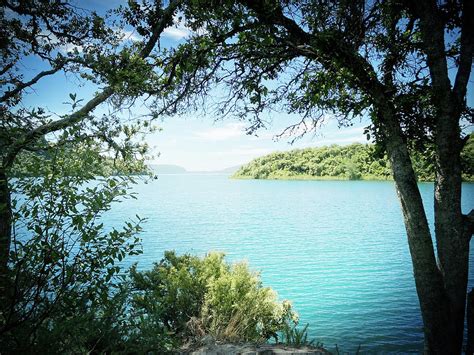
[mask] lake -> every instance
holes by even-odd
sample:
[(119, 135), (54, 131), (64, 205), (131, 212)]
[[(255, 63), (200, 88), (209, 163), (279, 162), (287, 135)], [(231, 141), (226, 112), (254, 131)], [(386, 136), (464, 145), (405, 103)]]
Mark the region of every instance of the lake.
[[(360, 343), (364, 352), (377, 353), (397, 353), (420, 352), (423, 346), (422, 325), (404, 226), (393, 182), (357, 181), (296, 181), (234, 180), (222, 175), (188, 175), (163, 175), (147, 184), (141, 182), (133, 188), (139, 198), (114, 205), (106, 220), (109, 225), (120, 226), (124, 219), (131, 218), (137, 214), (148, 219), (142, 233), (144, 253), (137, 258), (140, 269), (148, 268), (163, 256), (163, 251), (173, 249), (180, 253), (187, 252), (200, 255), (212, 250), (224, 251), (230, 261), (247, 260), (253, 270), (261, 271), (264, 285), (273, 287), (282, 299), (290, 299), (300, 316), (300, 324), (309, 323), (309, 335), (332, 351), (337, 343), (341, 350), (354, 353)], [(433, 183), (421, 183), (420, 187), (430, 221), (433, 221)], [(463, 184), (463, 211), (467, 212), (474, 207), (474, 184)], [(474, 256), (472, 251), (469, 287), (474, 287)]]

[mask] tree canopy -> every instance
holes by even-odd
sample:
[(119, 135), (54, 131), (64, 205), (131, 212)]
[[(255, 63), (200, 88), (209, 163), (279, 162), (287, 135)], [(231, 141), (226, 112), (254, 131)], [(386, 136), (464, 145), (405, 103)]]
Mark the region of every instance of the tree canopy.
[[(94, 304), (95, 299), (108, 300), (117, 289), (114, 282), (120, 279), (120, 267), (114, 264), (126, 256), (140, 254), (138, 233), (141, 229), (141, 217), (124, 222), (123, 228), (105, 228), (100, 218), (113, 202), (133, 197), (128, 186), (134, 179), (109, 175), (117, 172), (128, 173), (141, 168), (148, 149), (141, 135), (155, 129), (151, 121), (168, 107), (164, 99), (171, 86), (173, 73), (168, 70), (159, 43), (163, 31), (172, 24), (180, 1), (170, 1), (165, 6), (159, 1), (140, 5), (133, 1), (106, 14), (99, 14), (71, 2), (45, 1), (2, 1), (0, 12), (1, 63), (0, 69), (0, 332), (2, 348), (29, 351), (36, 346), (40, 332), (58, 331), (68, 323), (68, 313), (80, 324), (87, 323), (87, 312), (107, 312), (105, 303)], [(92, 93), (90, 97), (80, 97), (75, 92), (66, 93), (68, 109), (56, 112), (46, 104), (32, 104), (28, 99), (41, 82), (58, 75), (64, 75), (74, 79), (79, 87), (85, 87)], [(149, 98), (146, 112), (136, 116), (129, 109), (139, 98), (144, 99), (146, 94)], [(130, 40), (126, 35), (126, 29), (137, 30), (140, 40)], [(60, 106), (64, 98), (51, 96), (55, 109)], [(96, 112), (102, 104), (102, 112)]]
[[(192, 28), (205, 28), (205, 33), (195, 38), (180, 49), (194, 53), (190, 58), (208, 56), (213, 65), (202, 70), (201, 78), (211, 75), (228, 93), (217, 105), (220, 114), (234, 114), (249, 122), (249, 133), (266, 125), (264, 113), (274, 110), (297, 114), (301, 118), (285, 131), (298, 135), (318, 128), (323, 119), (336, 118), (341, 126), (349, 125), (361, 115), (371, 119), (366, 133), (387, 152), (403, 213), (424, 324), (425, 351), (429, 353), (460, 353), (462, 349), (468, 268), (469, 244), (474, 228), (474, 212), (464, 215), (461, 209), (461, 151), (468, 139), (465, 127), (473, 122), (473, 112), (467, 101), (468, 82), (471, 74), (474, 46), (474, 6), (472, 1), (373, 1), (255, 0), (223, 1), (204, 0), (190, 2), (184, 12)], [(432, 145), (435, 171), (435, 196), (434, 200), (436, 253), (409, 151), (424, 149), (428, 145)], [(196, 76), (187, 81), (196, 84)]]

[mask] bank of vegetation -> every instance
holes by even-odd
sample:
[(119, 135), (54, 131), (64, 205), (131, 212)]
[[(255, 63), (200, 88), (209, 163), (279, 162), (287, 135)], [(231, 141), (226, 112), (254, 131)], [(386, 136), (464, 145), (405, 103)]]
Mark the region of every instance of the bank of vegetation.
[[(240, 168), (233, 176), (234, 178), (263, 179), (283, 179), (346, 180), (388, 180), (392, 179), (390, 162), (385, 155), (379, 153), (375, 145), (354, 143), (346, 146), (333, 145), (313, 148), (299, 149), (283, 152), (276, 152), (255, 159)], [(411, 157), (415, 173), (419, 181), (434, 181), (434, 159), (433, 154), (428, 148), (424, 153), (418, 152), (413, 152)], [(463, 181), (474, 181), (474, 136), (472, 133), (461, 155), (463, 174)]]
[[(76, 279), (67, 279), (60, 287), (54, 279), (44, 281), (50, 294), (39, 292), (31, 307), (12, 313), (11, 323), (22, 322), (13, 327), (14, 331), (6, 331), (0, 339), (1, 349), (8, 349), (8, 353), (76, 354), (83, 353), (124, 353), (151, 354), (174, 352), (186, 344), (188, 348), (212, 341), (261, 344), (270, 340), (297, 347), (311, 344), (306, 337), (306, 327), (298, 329), (298, 318), (289, 301), (280, 302), (272, 288), (262, 286), (259, 274), (251, 271), (244, 262), (231, 264), (224, 260), (224, 255), (220, 253), (211, 253), (202, 258), (185, 254), (179, 256), (170, 251), (151, 270), (139, 271), (134, 265), (130, 270), (117, 273), (118, 267), (106, 262), (93, 273), (79, 272)], [(85, 264), (94, 262), (86, 257)], [(119, 255), (124, 247), (117, 248)]]

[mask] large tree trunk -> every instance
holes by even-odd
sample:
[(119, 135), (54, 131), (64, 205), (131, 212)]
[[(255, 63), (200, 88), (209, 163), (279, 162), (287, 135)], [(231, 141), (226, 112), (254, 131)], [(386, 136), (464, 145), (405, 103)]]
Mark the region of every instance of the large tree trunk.
[[(461, 354), (462, 348), (468, 273), (470, 228), (466, 228), (466, 222), (461, 210), (461, 176), (460, 153), (462, 146), (459, 123), (461, 112), (465, 109), (466, 90), (471, 70), (474, 46), (473, 39), (473, 23), (474, 7), (472, 1), (462, 1), (460, 53), (458, 59), (458, 67), (453, 86), (448, 74), (448, 62), (445, 50), (445, 39), (446, 23), (436, 1), (432, 0), (419, 0), (411, 3), (412, 9), (420, 20), (421, 37), (430, 72), (433, 101), (437, 115), (434, 128), (436, 157), (436, 172), (434, 205), (435, 215), (435, 229), (439, 266), (447, 299), (450, 326), (444, 336), (449, 344), (449, 354)], [(434, 347), (433, 352), (438, 351)]]
[(390, 112), (390, 108), (385, 107), (379, 112), (383, 112), (383, 129), (386, 137), (387, 151), (392, 165), (393, 175), (402, 209), (413, 266), (415, 282), (424, 325), (425, 345), (425, 353), (442, 354), (455, 354), (457, 350), (456, 340), (452, 338), (457, 329), (451, 321), (451, 315), (449, 298), (444, 287), (443, 276), (437, 264), (430, 232), (425, 212), (406, 144), (403, 139), (398, 121), (395, 115)]
[(4, 169), (0, 168), (0, 303), (4, 305), (4, 299), (8, 292), (8, 262), (11, 242), (12, 222), (11, 200), (7, 177)]
[(461, 174), (460, 153), (462, 145), (456, 112), (447, 111), (445, 117), (441, 117), (438, 121), (436, 136), (436, 164), (435, 197), (434, 205), (435, 213), (435, 227), (437, 247), (440, 269), (443, 276), (444, 285), (449, 301), (450, 309), (450, 321), (453, 326), (452, 333), (448, 335), (453, 344), (452, 354), (461, 354), (462, 348), (466, 299), (468, 274), (469, 254), (469, 244), (470, 236), (466, 235), (461, 207)]

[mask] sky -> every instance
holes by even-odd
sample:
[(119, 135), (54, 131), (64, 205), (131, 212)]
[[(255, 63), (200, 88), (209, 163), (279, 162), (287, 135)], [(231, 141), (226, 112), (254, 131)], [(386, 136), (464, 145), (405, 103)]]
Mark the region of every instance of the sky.
[[(150, 164), (170, 164), (182, 166), (189, 171), (215, 171), (244, 164), (257, 157), (276, 151), (334, 144), (349, 144), (355, 142), (367, 142), (362, 128), (369, 123), (356, 122), (354, 127), (339, 129), (336, 122), (327, 121), (316, 135), (310, 134), (290, 145), (291, 137), (275, 139), (276, 135), (282, 132), (285, 127), (300, 120), (299, 116), (290, 116), (286, 114), (273, 113), (264, 119), (272, 122), (265, 128), (250, 136), (245, 133), (246, 123), (229, 118), (225, 119), (210, 115), (204, 116), (201, 111), (183, 116), (169, 117), (157, 123), (161, 130), (146, 136), (146, 141), (151, 148)], [(84, 99), (85, 103), (92, 97), (97, 88), (87, 84), (81, 86), (81, 80), (70, 74), (59, 73), (43, 79), (25, 96), (22, 104), (26, 107), (42, 106), (59, 116), (69, 112), (70, 106), (63, 103), (69, 101), (69, 93), (76, 94), (78, 99)], [(185, 40), (191, 34), (182, 22), (165, 30), (161, 40), (161, 46), (174, 46)], [(23, 62), (22, 70), (26, 78), (34, 76), (37, 72), (49, 68), (36, 59), (30, 58)], [(119, 5), (121, 1), (105, 2), (97, 0), (80, 1), (81, 8), (94, 9), (100, 13), (104, 13), (106, 6), (110, 8)], [(139, 38), (136, 33), (124, 29), (127, 38), (134, 39)], [(102, 106), (95, 110), (95, 114), (107, 113), (107, 108)], [(138, 114), (145, 110), (138, 105), (132, 108), (132, 112)], [(63, 48), (64, 52), (73, 48)]]
[[(289, 144), (291, 137), (276, 139), (275, 136), (292, 123), (298, 122), (301, 118), (283, 113), (273, 113), (265, 118), (271, 122), (267, 127), (256, 132), (256, 136), (250, 136), (245, 133), (246, 123), (229, 118), (223, 119), (198, 112), (183, 116), (169, 117), (157, 123), (161, 130), (147, 136), (146, 141), (151, 148), (152, 158), (148, 163), (155, 164), (170, 164), (182, 166), (189, 171), (214, 171), (244, 164), (259, 156), (278, 151), (335, 144), (345, 145), (356, 142), (367, 143), (363, 130), (369, 123), (367, 119), (357, 120), (352, 127), (339, 128), (334, 120), (328, 119), (315, 134), (308, 134), (293, 144)], [(69, 93), (74, 93), (85, 102), (92, 98), (96, 88), (89, 85), (80, 86), (80, 81), (75, 76), (58, 73), (39, 82), (24, 99), (23, 106), (41, 106), (60, 115), (68, 112), (69, 108), (64, 102), (69, 101), (68, 97)], [(161, 46), (175, 46), (191, 34), (182, 22), (164, 31)], [(87, 0), (79, 3), (85, 8), (94, 9), (101, 13), (105, 10), (104, 6), (113, 7), (121, 2), (117, 0), (109, 2), (95, 0)], [(32, 77), (40, 69), (44, 69), (38, 61), (31, 59), (24, 62), (23, 71), (26, 77)], [(123, 29), (129, 39), (135, 39), (137, 34)], [(143, 112), (143, 107), (137, 106), (131, 110), (137, 113)], [(106, 107), (100, 107), (94, 112), (100, 114), (106, 112)]]

